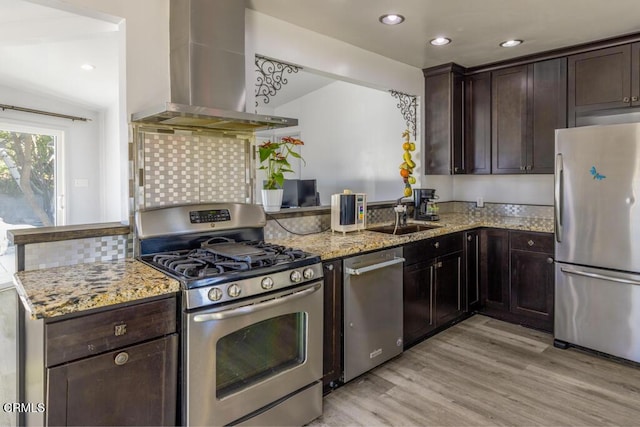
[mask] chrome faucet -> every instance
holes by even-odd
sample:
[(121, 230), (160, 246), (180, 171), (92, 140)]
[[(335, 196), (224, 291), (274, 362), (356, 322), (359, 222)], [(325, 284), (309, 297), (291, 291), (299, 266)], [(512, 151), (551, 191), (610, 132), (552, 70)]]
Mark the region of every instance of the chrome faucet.
[(402, 199), (405, 197), (401, 197), (397, 199), (396, 204), (393, 209), (394, 209), (394, 211), (399, 217), (397, 221), (397, 226), (401, 226), (402, 227), (407, 225), (407, 206), (403, 204), (402, 203)]

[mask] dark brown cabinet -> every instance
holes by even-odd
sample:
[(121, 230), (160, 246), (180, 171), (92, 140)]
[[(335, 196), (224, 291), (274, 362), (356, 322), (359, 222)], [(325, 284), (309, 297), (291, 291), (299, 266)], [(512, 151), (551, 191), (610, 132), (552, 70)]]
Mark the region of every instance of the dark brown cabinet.
[(178, 343), (176, 315), (176, 299), (172, 297), (45, 324), (46, 392), (46, 420), (48, 425), (175, 425), (177, 404)]
[(337, 386), (339, 380), (342, 373), (341, 353), (342, 351), (342, 297), (343, 293), (342, 286), (342, 261), (334, 261), (323, 263), (324, 283), (324, 330), (323, 353), (323, 388), (327, 391)]
[(472, 312), (478, 310), (481, 305), (480, 280), (480, 232), (476, 230), (464, 232), (464, 241), (465, 245), (464, 256), (465, 264), (466, 284), (465, 307), (465, 312)]
[(465, 123), (464, 142), (466, 158), (466, 172), (469, 174), (491, 174), (491, 72), (485, 72), (467, 77), (465, 83)]
[(466, 173), (463, 140), (463, 68), (452, 63), (441, 66), (423, 70), (425, 78), (425, 119), (424, 174), (441, 175)]
[(500, 313), (508, 310), (509, 304), (509, 267), (508, 263), (509, 251), (509, 233), (507, 230), (495, 229), (484, 229), (481, 231), (480, 246), (480, 262), (481, 266), (480, 271), (480, 279), (483, 309), (487, 314)]
[(558, 58), (499, 70), (492, 73), (491, 95), (492, 109), (491, 145), (492, 161), (491, 168), (493, 174), (553, 173), (555, 129), (566, 127), (566, 87), (567, 81), (566, 58)]
[(177, 390), (177, 361), (178, 339), (177, 333), (172, 335), (141, 344), (47, 369), (48, 394), (47, 399), (47, 425), (175, 425), (176, 420)]
[(405, 348), (420, 341), (433, 331), (442, 326), (459, 318), (464, 315), (464, 282), (462, 233), (456, 233), (418, 242), (405, 246), (404, 251), (405, 262), (403, 278), (404, 293), (403, 297), (404, 339)]
[(510, 312), (521, 319), (521, 323), (548, 331), (553, 331), (554, 293), (553, 240), (550, 235), (537, 233), (511, 232), (510, 266), (511, 270), (511, 278), (510, 283), (511, 289)]
[(568, 61), (568, 100), (569, 126), (580, 126), (582, 117), (587, 116), (595, 111), (636, 107), (640, 106), (640, 43), (620, 45), (569, 56)]
[(554, 294), (553, 235), (548, 233), (540, 233), (487, 229), (482, 231), (481, 242), (481, 256), (482, 312), (497, 318), (547, 331), (553, 331)]

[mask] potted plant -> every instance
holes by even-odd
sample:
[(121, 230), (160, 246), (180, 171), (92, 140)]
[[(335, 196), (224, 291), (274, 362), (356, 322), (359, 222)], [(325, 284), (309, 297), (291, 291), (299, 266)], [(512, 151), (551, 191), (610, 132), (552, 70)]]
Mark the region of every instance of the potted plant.
[(262, 195), (262, 199), (265, 212), (274, 212), (279, 211), (282, 203), (283, 188), (284, 182), (284, 173), (294, 173), (289, 162), (289, 156), (300, 159), (304, 161), (300, 154), (294, 151), (294, 146), (304, 145), (303, 141), (299, 139), (291, 137), (283, 137), (280, 142), (275, 142), (267, 141), (259, 146), (259, 156), (261, 165), (258, 169), (266, 171), (266, 178), (263, 184)]

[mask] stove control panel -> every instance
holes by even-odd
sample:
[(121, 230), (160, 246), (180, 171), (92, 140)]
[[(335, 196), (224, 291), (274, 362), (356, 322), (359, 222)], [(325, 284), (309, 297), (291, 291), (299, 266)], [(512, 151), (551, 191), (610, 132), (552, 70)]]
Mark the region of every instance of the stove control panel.
[(304, 283), (309, 283), (314, 280), (322, 281), (323, 275), (322, 264), (318, 263), (294, 269), (272, 272), (268, 274), (234, 281), (229, 283), (186, 289), (186, 309), (193, 309), (216, 304), (220, 304), (235, 301), (248, 300), (259, 295), (281, 290)]
[(231, 220), (231, 216), (228, 209), (217, 209), (211, 210), (190, 211), (189, 214), (191, 224), (197, 223), (207, 223), (229, 221)]

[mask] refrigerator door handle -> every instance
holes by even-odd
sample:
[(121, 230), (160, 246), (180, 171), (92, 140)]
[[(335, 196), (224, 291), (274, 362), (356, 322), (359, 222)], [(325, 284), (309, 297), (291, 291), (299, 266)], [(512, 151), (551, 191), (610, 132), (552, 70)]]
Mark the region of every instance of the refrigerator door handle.
[(559, 244), (561, 242), (562, 226), (562, 209), (563, 187), (563, 165), (562, 154), (559, 152), (556, 156), (555, 167), (555, 176), (554, 197), (555, 201), (554, 205), (555, 209), (555, 234), (556, 240)]
[(609, 281), (626, 284), (636, 285), (640, 285), (640, 281), (618, 277), (588, 272), (573, 269), (561, 268), (560, 270), (565, 273), (577, 275), (591, 278)]

